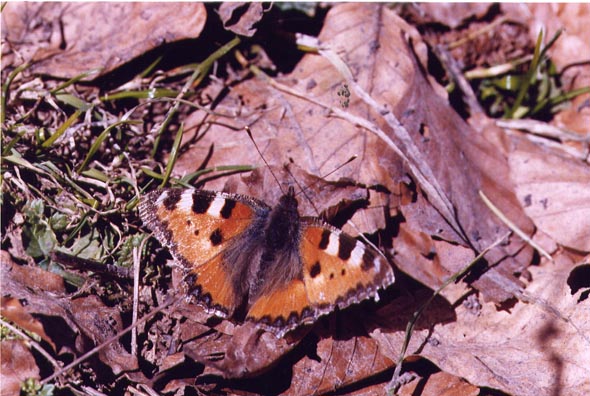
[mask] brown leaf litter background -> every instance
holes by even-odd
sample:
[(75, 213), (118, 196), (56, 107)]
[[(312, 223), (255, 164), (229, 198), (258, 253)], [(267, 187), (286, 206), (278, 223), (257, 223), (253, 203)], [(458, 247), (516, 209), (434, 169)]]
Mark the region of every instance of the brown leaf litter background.
[[(477, 266), (466, 281), (450, 285), (426, 310), (413, 333), (405, 364), (427, 363), (437, 368), (429, 375), (413, 379), (399, 389), (401, 395), (480, 394), (481, 386), (516, 395), (590, 395), (590, 301), (570, 286), (574, 269), (590, 265), (590, 173), (586, 148), (577, 142), (540, 141), (477, 113), (465, 121), (449, 105), (446, 91), (426, 72), (429, 54), (420, 32), (383, 4), (335, 4), (326, 16), (318, 38), (321, 48), (340, 57), (352, 72), (353, 82), (324, 55), (306, 54), (290, 72), (268, 80), (240, 74), (214, 111), (196, 110), (185, 117), (183, 142), (191, 144), (179, 158), (173, 171), (178, 177), (206, 166), (260, 164), (256, 171), (209, 181), (204, 188), (249, 194), (274, 205), (285, 186), (295, 181), (309, 188), (312, 203), (300, 198), (301, 214), (318, 216), (315, 208), (328, 212), (345, 198), (365, 203), (342, 228), (351, 234), (372, 233), (398, 272), (397, 283), (382, 294), (382, 303), (367, 302), (320, 320), (310, 333), (281, 340), (226, 321), (212, 320), (197, 306), (182, 303), (165, 311), (164, 317), (139, 327), (149, 333), (154, 347), (138, 359), (119, 341), (111, 343), (88, 363), (99, 372), (104, 364), (114, 373), (167, 394), (195, 386), (202, 392), (265, 394), (264, 383), (286, 395), (321, 394), (344, 388), (350, 394), (385, 394), (402, 345), (407, 321), (439, 285), (509, 230), (480, 200), (480, 190), (525, 233), (552, 255), (553, 262), (539, 256), (517, 236), (486, 254), (488, 267)], [(35, 61), (32, 71), (68, 79), (93, 67), (105, 74), (160, 44), (198, 37), (210, 15), (200, 4), (113, 4), (119, 11), (91, 4), (9, 4), (2, 13), (2, 37), (20, 45), (6, 62)], [(59, 277), (30, 265), (23, 267), (2, 251), (2, 316), (44, 339), (55, 356), (79, 356), (122, 330), (125, 307), (107, 307), (97, 295), (77, 297), (68, 293)], [(534, 42), (538, 25), (546, 24), (548, 37), (561, 25), (568, 29), (550, 54), (559, 67), (586, 61), (583, 72), (571, 77), (571, 88), (590, 85), (588, 61), (588, 25), (579, 22), (590, 15), (588, 5), (502, 5), (502, 12), (530, 27), (530, 40)], [(32, 354), (21, 342), (2, 341), (2, 394), (14, 394), (25, 377), (41, 377)], [(488, 13), (489, 5), (423, 5), (422, 19), (456, 27)], [(590, 139), (588, 96), (574, 100), (570, 108), (556, 115), (553, 124)], [(243, 35), (251, 35), (265, 10), (251, 4), (237, 22), (230, 18), (235, 7), (224, 3), (218, 13), (226, 28)], [(259, 148), (283, 183), (278, 187), (242, 129), (249, 124)], [(357, 118), (369, 123), (400, 149), (405, 161), (382, 138), (353, 122)], [(165, 292), (145, 286), (141, 297), (163, 303)], [(145, 360), (160, 370), (152, 377), (138, 367)], [(337, 92), (344, 87), (352, 93), (345, 110)], [(204, 93), (215, 97), (222, 84), (213, 80)], [(243, 381), (232, 383), (209, 381), (216, 376)], [(95, 19), (99, 32), (88, 31), (88, 19)], [(180, 289), (179, 274), (174, 272), (171, 288)], [(60, 15), (64, 33), (50, 23)], [(359, 155), (355, 161), (338, 169), (351, 155)], [(229, 114), (234, 130), (227, 128)]]

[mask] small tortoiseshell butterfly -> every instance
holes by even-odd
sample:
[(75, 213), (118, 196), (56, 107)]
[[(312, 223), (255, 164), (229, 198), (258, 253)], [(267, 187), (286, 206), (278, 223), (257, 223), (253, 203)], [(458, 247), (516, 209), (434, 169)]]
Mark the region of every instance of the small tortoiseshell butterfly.
[(280, 337), (304, 323), (312, 323), (320, 316), (329, 313), (336, 307), (343, 308), (368, 298), (378, 298), (377, 290), (388, 286), (394, 282), (393, 272), (388, 262), (373, 248), (316, 218), (300, 217), (293, 187), (287, 192), (273, 209), (261, 201), (247, 196), (191, 189), (167, 189), (153, 191), (144, 196), (139, 206), (140, 215), (144, 223), (171, 252), (175, 260), (186, 269), (186, 282), (199, 303), (218, 316), (250, 321)]

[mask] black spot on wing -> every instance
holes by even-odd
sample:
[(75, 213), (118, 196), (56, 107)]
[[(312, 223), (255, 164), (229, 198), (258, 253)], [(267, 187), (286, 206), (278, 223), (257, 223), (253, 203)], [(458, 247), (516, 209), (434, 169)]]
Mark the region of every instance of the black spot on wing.
[(352, 251), (356, 245), (356, 240), (342, 233), (339, 237), (338, 257), (343, 260), (348, 260), (351, 256)]
[(315, 262), (317, 263), (313, 264), (310, 270), (310, 276), (313, 278), (317, 277), (321, 272), (321, 266), (319, 262)]
[(226, 199), (223, 208), (222, 208), (220, 213), (222, 217), (222, 218), (227, 219), (231, 217), (231, 214), (236, 204), (236, 201), (231, 199)]
[(327, 229), (322, 230), (322, 234), (320, 242), (318, 247), (322, 250), (324, 250), (328, 247), (330, 235), (331, 235), (331, 231)]
[(166, 197), (163, 201), (163, 206), (167, 209), (165, 210), (171, 211), (175, 209), (177, 204), (180, 200), (182, 193), (183, 190), (178, 188), (174, 188), (174, 189), (167, 190)]
[(193, 212), (197, 214), (201, 214), (206, 213), (210, 206), (215, 196), (208, 194), (204, 194), (196, 192), (193, 195), (193, 203), (192, 208)]
[(362, 259), (361, 268), (364, 271), (368, 271), (374, 268), (375, 252), (368, 248), (366, 248)]
[(216, 246), (223, 242), (223, 236), (220, 229), (218, 227), (210, 236), (210, 240), (214, 247), (215, 246)]

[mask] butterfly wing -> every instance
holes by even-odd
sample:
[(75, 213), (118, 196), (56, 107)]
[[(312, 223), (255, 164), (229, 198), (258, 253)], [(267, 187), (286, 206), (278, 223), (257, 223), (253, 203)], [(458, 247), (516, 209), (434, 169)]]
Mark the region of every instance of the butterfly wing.
[(234, 264), (225, 259), (224, 251), (232, 251), (233, 246), (242, 245), (247, 250), (249, 243), (240, 243), (241, 239), (253, 232), (247, 232), (261, 215), (270, 209), (262, 203), (243, 196), (191, 189), (166, 189), (146, 194), (141, 201), (139, 207), (140, 216), (149, 229), (153, 231), (157, 239), (170, 250), (175, 260), (187, 269), (187, 281), (195, 297), (210, 310), (220, 316), (230, 316), (244, 299), (243, 288), (239, 284), (242, 272), (248, 269), (237, 267), (247, 265), (244, 259)]
[(304, 275), (304, 281), (309, 298), (313, 306), (320, 308), (336, 305), (341, 309), (365, 299), (378, 297), (377, 290), (391, 285), (394, 281), (394, 276), (392, 268), (385, 258), (373, 248), (345, 233), (331, 226), (312, 224), (304, 230), (301, 246)]
[(394, 275), (391, 266), (376, 250), (337, 229), (313, 219), (303, 218), (300, 245), (300, 257), (302, 269), (302, 276), (291, 280), (282, 288), (273, 290), (260, 296), (251, 306), (246, 319), (255, 322), (264, 328), (280, 336), (303, 323), (311, 323), (319, 317), (332, 311), (335, 306), (343, 308), (368, 298), (377, 298), (377, 289), (389, 286), (394, 282)]

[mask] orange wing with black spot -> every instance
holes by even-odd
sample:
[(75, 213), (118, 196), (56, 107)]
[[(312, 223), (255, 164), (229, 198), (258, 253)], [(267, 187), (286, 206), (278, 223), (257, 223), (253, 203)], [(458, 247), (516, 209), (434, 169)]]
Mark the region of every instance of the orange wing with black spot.
[(300, 257), (302, 269), (301, 278), (291, 280), (287, 285), (269, 292), (260, 296), (250, 308), (246, 319), (258, 323), (266, 329), (280, 336), (304, 323), (312, 323), (320, 316), (331, 312), (335, 306), (343, 308), (368, 298), (378, 298), (377, 289), (386, 287), (394, 282), (394, 275), (391, 266), (375, 249), (329, 225), (311, 219), (303, 222), (300, 243)]
[(268, 207), (260, 202), (243, 196), (191, 189), (166, 189), (152, 192), (144, 196), (139, 206), (140, 215), (147, 227), (153, 231), (158, 240), (170, 250), (175, 260), (187, 270), (187, 280), (192, 292), (200, 303), (219, 316), (231, 316), (234, 311), (243, 301), (247, 292), (243, 287), (239, 287), (245, 268), (236, 268), (235, 263), (229, 263), (224, 258), (224, 252), (237, 244), (246, 245), (243, 249), (257, 249), (256, 244), (243, 239), (247, 233), (251, 239), (256, 239), (252, 232), (245, 233), (246, 229), (252, 228), (255, 221), (269, 211)]

